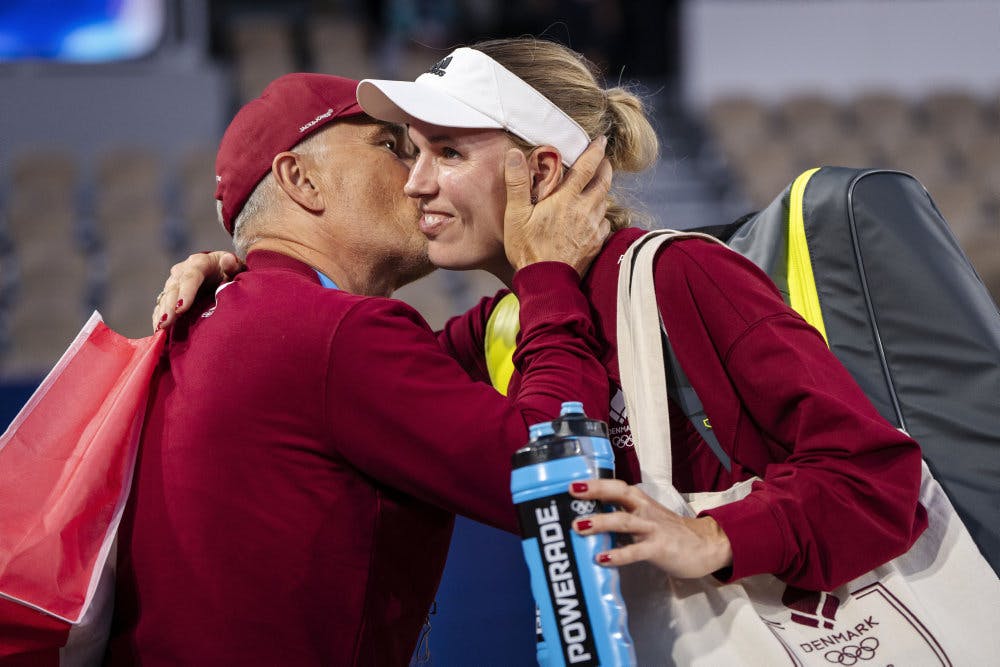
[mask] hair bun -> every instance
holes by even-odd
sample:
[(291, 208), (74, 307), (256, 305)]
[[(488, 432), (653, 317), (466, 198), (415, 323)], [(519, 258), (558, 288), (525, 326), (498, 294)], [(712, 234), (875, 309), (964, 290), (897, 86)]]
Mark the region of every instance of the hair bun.
[(607, 100), (608, 125), (608, 156), (614, 169), (629, 172), (640, 172), (650, 167), (657, 160), (659, 145), (655, 130), (649, 121), (644, 104), (638, 96), (622, 87), (614, 87), (603, 91)]

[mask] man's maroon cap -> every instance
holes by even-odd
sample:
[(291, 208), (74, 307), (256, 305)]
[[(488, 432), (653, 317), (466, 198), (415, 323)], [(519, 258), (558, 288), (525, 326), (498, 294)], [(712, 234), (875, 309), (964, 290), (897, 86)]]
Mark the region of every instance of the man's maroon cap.
[(292, 73), (277, 78), (268, 85), (260, 96), (242, 107), (229, 125), (221, 141), (216, 160), (216, 199), (222, 202), (222, 221), (227, 231), (232, 235), (234, 221), (257, 185), (270, 171), (273, 159), (278, 154), (288, 150), (331, 121), (364, 113), (356, 98), (358, 81), (330, 75), (307, 73)]

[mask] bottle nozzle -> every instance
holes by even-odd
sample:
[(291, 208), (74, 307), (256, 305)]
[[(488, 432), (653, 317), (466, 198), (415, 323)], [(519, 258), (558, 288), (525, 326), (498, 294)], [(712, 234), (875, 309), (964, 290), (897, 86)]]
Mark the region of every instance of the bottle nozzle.
[(582, 402), (574, 401), (568, 401), (562, 403), (560, 414), (560, 416), (575, 415), (580, 415), (585, 416)]
[(551, 422), (541, 422), (543, 423), (534, 424), (529, 427), (529, 441), (535, 441), (545, 436), (554, 434), (554, 430)]

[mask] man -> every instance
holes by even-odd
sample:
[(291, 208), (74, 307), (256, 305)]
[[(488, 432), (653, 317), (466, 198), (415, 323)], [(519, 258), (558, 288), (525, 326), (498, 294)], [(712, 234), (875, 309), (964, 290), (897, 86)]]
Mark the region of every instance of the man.
[[(607, 233), (603, 201), (611, 177), (596, 141), (558, 195), (536, 207), (530, 206), (524, 157), (515, 151), (508, 161), (508, 239), (521, 309), (521, 340), (516, 361), (524, 377), (518, 396), (503, 397), (483, 383), (475, 383), (441, 350), (432, 331), (409, 306), (382, 296), (429, 271), (415, 205), (402, 194), (408, 166), (400, 129), (364, 116), (355, 99), (356, 81), (318, 74), (294, 74), (279, 78), (237, 114), (222, 139), (216, 162), (220, 216), (249, 269), (172, 329), (166, 354), (154, 378), (133, 494), (120, 534), (116, 620), (108, 656), (109, 664), (390, 665), (407, 663), (441, 576), (455, 511), (510, 530), (517, 524), (508, 489), (510, 454), (527, 440), (527, 424), (552, 418), (565, 398), (583, 399), (589, 414), (605, 416), (608, 391), (579, 277)], [(579, 212), (574, 224), (550, 224), (560, 202)], [(565, 229), (565, 234), (537, 234), (537, 227)]]

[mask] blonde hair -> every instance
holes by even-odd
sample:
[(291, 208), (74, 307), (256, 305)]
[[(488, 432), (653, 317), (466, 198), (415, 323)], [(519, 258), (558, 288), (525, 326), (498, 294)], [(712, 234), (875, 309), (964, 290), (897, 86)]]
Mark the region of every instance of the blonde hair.
[[(615, 172), (641, 172), (653, 165), (658, 156), (659, 142), (641, 99), (622, 86), (605, 89), (598, 83), (597, 67), (581, 54), (554, 42), (533, 38), (514, 38), (482, 41), (471, 47), (494, 59), (558, 106), (578, 123), (592, 140), (602, 134), (608, 137), (606, 154)], [(607, 216), (614, 231), (639, 222), (648, 224), (648, 217), (623, 203), (626, 197), (619, 187), (611, 186)], [(528, 147), (526, 143), (514, 137), (516, 144)]]

